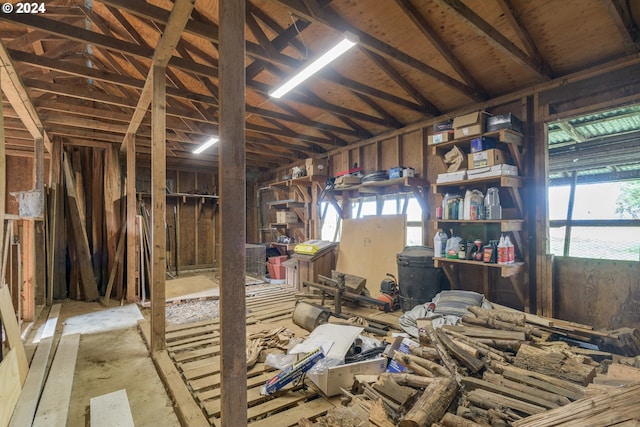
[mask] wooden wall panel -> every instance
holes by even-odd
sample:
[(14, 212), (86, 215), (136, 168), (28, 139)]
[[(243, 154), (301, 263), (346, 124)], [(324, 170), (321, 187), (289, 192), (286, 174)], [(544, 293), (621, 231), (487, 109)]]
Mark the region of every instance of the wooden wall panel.
[(370, 173), (380, 169), (379, 161), (378, 157), (377, 144), (373, 144), (365, 145), (362, 149), (362, 166), (364, 169), (364, 174)]
[(425, 178), (426, 165), (423, 162), (423, 155), (425, 148), (422, 137), (422, 132), (418, 130), (402, 136), (402, 153), (401, 164), (406, 167), (413, 167), (418, 177)]
[(32, 190), (35, 184), (33, 171), (34, 169), (34, 162), (32, 158), (27, 157), (6, 156), (7, 171), (11, 172), (6, 174), (6, 214), (18, 215), (18, 203), (15, 197), (9, 194), (13, 192), (26, 191)]
[(554, 279), (556, 300), (557, 317), (566, 320), (587, 324), (597, 328), (614, 329), (622, 327), (640, 328), (640, 262), (586, 259), (566, 257), (555, 257)]
[(380, 144), (380, 148), (381, 158), (380, 168), (388, 170), (394, 167), (401, 166), (399, 163), (399, 151), (400, 149), (398, 140), (400, 138), (393, 138), (395, 139), (382, 141)]
[[(180, 199), (177, 206), (179, 222), (178, 221), (179, 239), (179, 267), (192, 266), (196, 264), (197, 231), (196, 216), (196, 199), (188, 198), (184, 200)], [(178, 171), (178, 192), (183, 193), (189, 193), (196, 191), (196, 176), (194, 172)], [(168, 216), (172, 215), (167, 211)]]
[(348, 152), (343, 152), (337, 153), (329, 157), (329, 169), (331, 174), (335, 176), (336, 174), (349, 168), (348, 157)]

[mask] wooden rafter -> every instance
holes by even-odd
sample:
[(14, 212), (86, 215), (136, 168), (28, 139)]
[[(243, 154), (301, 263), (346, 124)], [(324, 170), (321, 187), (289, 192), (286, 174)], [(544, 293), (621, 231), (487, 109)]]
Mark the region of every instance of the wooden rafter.
[[(294, 0), (278, 0), (276, 1), (292, 9), (303, 17), (312, 21), (321, 23), (329, 27), (342, 32), (349, 31), (355, 34), (359, 37), (359, 44), (373, 51), (390, 60), (399, 62), (404, 64), (436, 79), (448, 86), (473, 100), (478, 101), (484, 100), (482, 96), (476, 90), (440, 71), (376, 38), (360, 30), (348, 23), (337, 14), (328, 6), (321, 8), (319, 5), (313, 15), (298, 1)], [(308, 3), (317, 4), (316, 0), (309, 0)]]
[(28, 94), (26, 88), (14, 66), (13, 62), (3, 44), (0, 41), (0, 60), (2, 64), (1, 72), (2, 90), (5, 94), (9, 102), (12, 106), (33, 138), (43, 138), (45, 148), (51, 154), (51, 142), (49, 138)]
[(418, 102), (422, 107), (422, 111), (432, 116), (439, 116), (441, 113), (435, 105), (430, 101), (414, 86), (404, 77), (385, 59), (376, 53), (369, 51), (366, 49), (360, 49), (402, 88)]
[(543, 59), (533, 39), (525, 27), (520, 21), (514, 10), (511, 0), (496, 0), (515, 33), (522, 44), (525, 48), (528, 54), (535, 62), (540, 64), (542, 70), (545, 70), (545, 74), (550, 75), (551, 73), (551, 68)]
[(611, 18), (622, 38), (627, 53), (632, 53), (640, 51), (640, 29), (633, 19), (628, 3), (615, 0), (602, 0)]
[(458, 59), (440, 37), (432, 28), (425, 19), (419, 12), (415, 6), (408, 0), (396, 0), (396, 2), (406, 15), (411, 19), (418, 29), (430, 42), (440, 54), (449, 64), (454, 70), (470, 87), (474, 88), (481, 96), (486, 97), (486, 92), (477, 82), (466, 68)]
[(435, 0), (444, 6), (454, 10), (460, 16), (471, 24), (472, 29), (486, 38), (486, 40), (507, 54), (514, 60), (524, 65), (546, 80), (551, 79), (540, 58), (531, 57), (524, 52), (517, 46), (472, 10), (459, 0)]
[[(157, 45), (152, 58), (152, 67), (159, 67), (166, 69), (167, 65), (180, 38), (183, 30), (191, 14), (195, 0), (176, 0), (163, 35)], [(134, 135), (141, 123), (151, 103), (152, 97), (153, 75), (149, 73), (127, 130), (126, 134)], [(126, 149), (126, 140), (123, 140), (121, 149)]]

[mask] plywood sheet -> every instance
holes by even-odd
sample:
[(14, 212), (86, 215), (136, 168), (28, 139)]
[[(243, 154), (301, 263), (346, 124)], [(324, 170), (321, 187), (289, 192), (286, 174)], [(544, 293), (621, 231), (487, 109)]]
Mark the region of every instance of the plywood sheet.
[(0, 426), (7, 426), (18, 400), (21, 390), (21, 381), (18, 367), (17, 354), (16, 349), (11, 349), (0, 364)]
[(219, 288), (218, 283), (202, 275), (195, 276), (166, 281), (166, 297), (167, 301), (192, 298), (215, 297), (219, 297)]
[(406, 240), (406, 221), (404, 215), (388, 215), (383, 216), (367, 217), (360, 219), (350, 219), (344, 220), (343, 224), (341, 241), (339, 246), (336, 270), (342, 272), (366, 278), (368, 289), (372, 291), (376, 291), (381, 280), (389, 273), (394, 274), (397, 278), (397, 266), (396, 255), (403, 250)]

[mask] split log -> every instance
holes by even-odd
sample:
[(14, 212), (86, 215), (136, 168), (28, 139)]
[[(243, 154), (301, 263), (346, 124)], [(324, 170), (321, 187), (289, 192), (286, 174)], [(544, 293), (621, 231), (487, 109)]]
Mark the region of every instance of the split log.
[(551, 409), (559, 407), (559, 405), (553, 402), (541, 398), (537, 396), (526, 393), (500, 385), (483, 380), (471, 377), (462, 377), (462, 384), (469, 390), (480, 389), (516, 399), (522, 402), (527, 402), (547, 409)]
[(417, 365), (428, 370), (431, 375), (426, 376), (443, 376), (447, 377), (452, 375), (447, 369), (440, 365), (436, 363), (429, 360), (420, 358), (412, 355), (405, 355), (400, 356), (405, 360), (410, 361), (413, 365)]
[(408, 386), (416, 388), (424, 388), (429, 386), (437, 378), (421, 376), (407, 373), (384, 373), (379, 376), (382, 377), (388, 377), (392, 379), (398, 384), (404, 386)]
[(528, 415), (538, 414), (546, 411), (546, 408), (506, 396), (480, 389), (476, 389), (467, 393), (467, 398), (472, 404), (485, 409), (501, 409), (506, 407), (521, 413)]
[(434, 346), (437, 351), (441, 361), (444, 365), (449, 371), (451, 375), (456, 375), (458, 366), (453, 360), (446, 349), (443, 345), (435, 331), (432, 325), (431, 321), (425, 323), (423, 328), (432, 345)]
[(503, 350), (507, 350), (517, 352), (522, 344), (526, 343), (523, 338), (522, 340), (502, 339), (481, 338), (477, 338), (478, 342), (482, 343), (489, 346), (498, 348)]
[(531, 386), (507, 379), (501, 375), (488, 372), (484, 372), (483, 378), (485, 381), (512, 389), (533, 396), (535, 396), (546, 401), (552, 402), (559, 406), (563, 406), (571, 402), (567, 397), (536, 388)]
[(506, 378), (527, 384), (534, 387), (567, 397), (571, 400), (577, 400), (584, 396), (586, 391), (584, 387), (574, 383), (547, 375), (492, 361), (490, 364), (491, 368), (500, 373)]
[(476, 358), (480, 358), (481, 355), (478, 349), (466, 343), (461, 340), (452, 338), (452, 342), (454, 343), (462, 349), (473, 357)]
[(394, 423), (389, 420), (381, 400), (377, 400), (371, 407), (368, 419), (371, 424), (378, 427), (394, 427)]
[(445, 427), (482, 427), (482, 425), (472, 421), (450, 413), (446, 413), (442, 419), (440, 423)]
[(411, 357), (415, 357), (403, 353), (395, 352), (393, 358), (397, 362), (401, 365), (412, 371), (417, 375), (428, 377), (434, 377), (434, 374), (432, 372), (411, 360), (410, 356)]
[(392, 400), (384, 396), (377, 391), (371, 386), (367, 384), (363, 384), (364, 390), (364, 395), (366, 396), (374, 402), (380, 400), (384, 406), (384, 408), (388, 414), (390, 414), (393, 418), (397, 418), (399, 414), (400, 410), (400, 405), (396, 403)]
[(491, 329), (484, 327), (478, 327), (466, 325), (457, 325), (455, 326), (442, 326), (446, 330), (452, 330), (467, 336), (477, 338), (483, 338), (495, 340), (516, 340), (523, 341), (526, 339), (523, 331), (512, 331), (495, 329)]
[(613, 388), (608, 392), (595, 396), (581, 399), (559, 408), (534, 416), (528, 417), (513, 423), (514, 427), (538, 427), (564, 425), (578, 425), (582, 427), (597, 427), (605, 425), (615, 425), (636, 418), (640, 418), (640, 401), (638, 397), (640, 390), (640, 384)]
[(511, 425), (512, 420), (509, 419), (506, 414), (502, 412), (495, 409), (491, 409), (487, 411), (488, 413), (488, 417), (491, 427), (507, 427)]
[(525, 326), (526, 320), (526, 316), (524, 312), (503, 310), (487, 309), (475, 306), (471, 306), (466, 309), (472, 313), (479, 317), (485, 317), (494, 319), (505, 322), (511, 323), (518, 326)]
[(439, 378), (427, 387), (411, 409), (399, 423), (397, 427), (423, 427), (430, 426), (440, 420), (457, 395), (458, 388), (456, 382), (450, 378)]
[(470, 315), (466, 315), (461, 319), (464, 323), (488, 327), (493, 329), (511, 331), (516, 331), (523, 332), (527, 338), (532, 336), (539, 337), (543, 337), (543, 332), (537, 328), (519, 326), (512, 323), (499, 320), (494, 318), (476, 317)]
[(596, 372), (595, 367), (583, 364), (575, 355), (567, 354), (569, 352), (559, 352), (547, 351), (528, 345), (522, 345), (519, 350), (514, 361), (514, 366), (574, 382), (585, 386), (591, 382), (595, 376)]
[(459, 406), (456, 411), (456, 415), (463, 418), (468, 419), (477, 423), (483, 426), (491, 427), (488, 421), (488, 411), (484, 409), (471, 405), (469, 406)]
[(373, 389), (384, 396), (385, 396), (401, 406), (405, 406), (405, 403), (409, 401), (416, 394), (416, 390), (405, 386), (400, 385), (391, 378), (387, 376), (379, 378), (377, 382), (373, 384)]
[(512, 360), (511, 356), (501, 351), (482, 343), (477, 340), (454, 331), (446, 329), (443, 329), (446, 333), (454, 338), (463, 342), (474, 348), (476, 348), (480, 354), (491, 359), (496, 360), (503, 362)]
[(423, 346), (419, 347), (411, 346), (409, 349), (411, 354), (422, 358), (434, 361), (440, 359), (436, 348)]
[(484, 368), (484, 363), (480, 360), (474, 357), (466, 352), (452, 341), (443, 331), (440, 330), (435, 332), (442, 343), (456, 359), (466, 366), (469, 371), (473, 373), (477, 373)]

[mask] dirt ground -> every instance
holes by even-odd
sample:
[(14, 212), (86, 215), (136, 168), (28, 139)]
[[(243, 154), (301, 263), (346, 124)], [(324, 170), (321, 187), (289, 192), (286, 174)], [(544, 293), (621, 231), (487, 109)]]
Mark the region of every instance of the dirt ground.
[[(67, 423), (68, 427), (90, 426), (90, 398), (122, 389), (126, 390), (134, 422), (137, 427), (171, 427), (180, 425), (173, 409), (171, 401), (158, 375), (137, 327), (130, 327), (125, 329), (81, 335), (74, 377)], [(63, 301), (61, 309), (61, 313), (57, 328), (57, 337), (61, 333), (67, 318), (105, 309), (97, 303), (90, 303), (75, 301)], [(40, 318), (46, 320), (48, 310), (46, 306)], [(143, 316), (147, 310), (142, 309)], [(37, 325), (33, 330), (33, 334), (37, 329)]]

